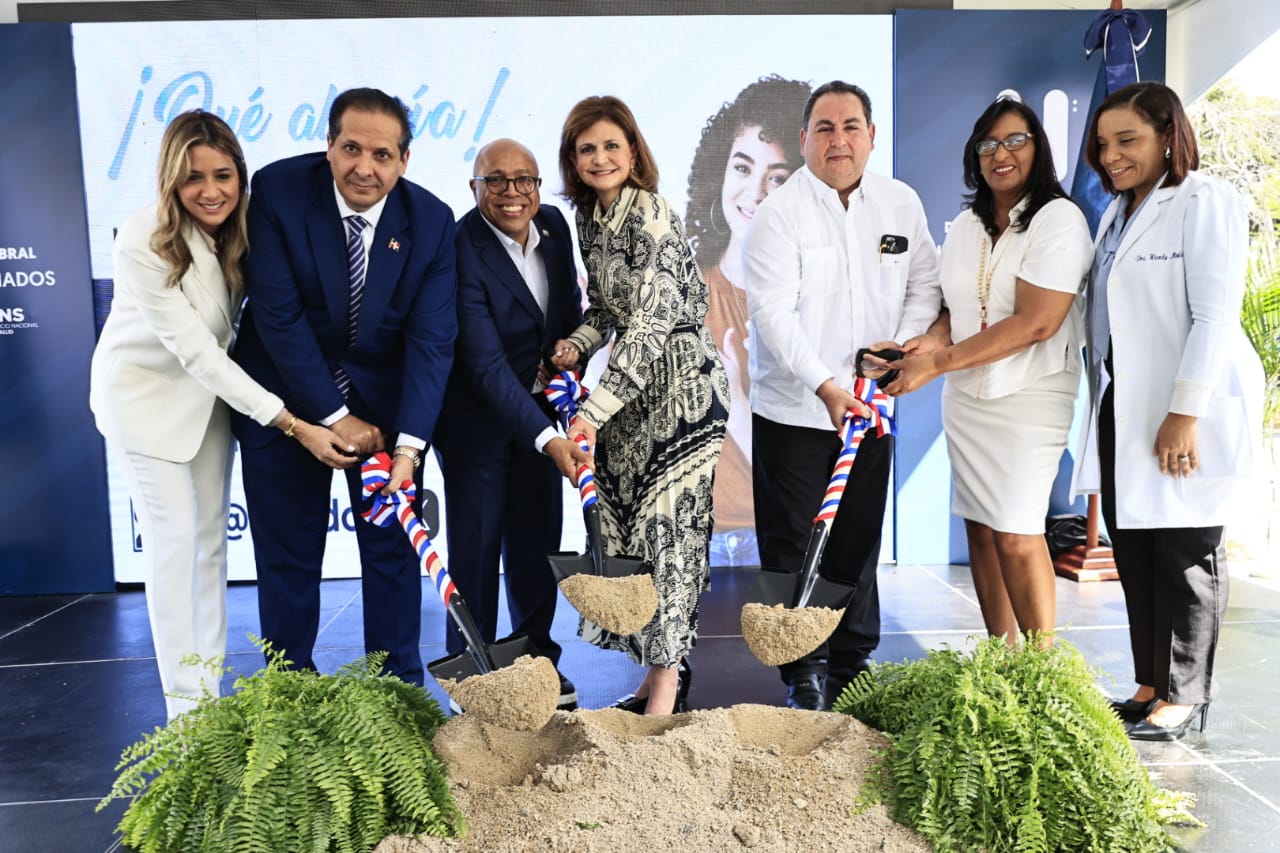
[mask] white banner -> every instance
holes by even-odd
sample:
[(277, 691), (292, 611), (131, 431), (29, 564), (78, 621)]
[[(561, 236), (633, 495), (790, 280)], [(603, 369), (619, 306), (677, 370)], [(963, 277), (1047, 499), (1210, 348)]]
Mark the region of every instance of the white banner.
[[(73, 28), (93, 277), (110, 280), (113, 231), (128, 215), (154, 200), (157, 150), (164, 128), (175, 114), (197, 107), (222, 115), (239, 135), (251, 170), (280, 158), (324, 148), (329, 103), (342, 89), (371, 85), (398, 96), (409, 106), (415, 135), (406, 176), (440, 196), (459, 216), (475, 204), (467, 186), (476, 150), (491, 139), (511, 136), (534, 150), (544, 178), (543, 203), (567, 208), (555, 194), (561, 187), (556, 156), (561, 125), (571, 106), (586, 95), (613, 94), (628, 102), (652, 148), (662, 176), (660, 190), (681, 213), (687, 200), (690, 164), (707, 120), (749, 83), (771, 74), (818, 85), (836, 78), (860, 85), (871, 95), (878, 142), (868, 168), (892, 175), (892, 16), (505, 18), (192, 22), (77, 24)], [(117, 580), (140, 581), (134, 527), (123, 480), (113, 459), (108, 471)], [(359, 566), (345, 486), (335, 477), (325, 577), (356, 575)], [(232, 493), (230, 574), (234, 578), (253, 578), (253, 560), (237, 470)], [(565, 548), (580, 549), (584, 538), (575, 492), (567, 485)], [(438, 468), (427, 472), (426, 489), (442, 497)], [(847, 50), (813, 49), (820, 43), (848, 45)], [(445, 551), (443, 506), (438, 541)]]

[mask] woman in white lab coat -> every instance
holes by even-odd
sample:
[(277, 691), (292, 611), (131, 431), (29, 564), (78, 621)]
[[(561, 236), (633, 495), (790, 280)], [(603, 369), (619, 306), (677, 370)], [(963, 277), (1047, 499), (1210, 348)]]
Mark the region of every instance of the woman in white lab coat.
[(147, 603), (156, 655), (169, 719), (193, 707), (205, 689), (216, 696), (220, 685), (213, 672), (181, 663), (188, 654), (217, 659), (225, 652), (226, 533), (231, 446), (228, 405), (301, 441), (317, 458), (337, 468), (359, 461), (338, 450), (344, 443), (328, 429), (303, 422), (292, 415), (279, 398), (254, 382), (227, 354), (243, 292), (240, 264), (247, 247), (245, 216), (247, 173), (240, 147), (231, 129), (215, 115), (198, 110), (178, 115), (166, 129), (160, 149), (157, 202), (128, 218), (118, 231), (114, 253), (113, 305), (92, 358), (90, 404), (99, 430), (120, 455), (133, 506), (141, 527)]
[(1077, 458), (1076, 491), (1099, 493), (1126, 599), (1137, 689), (1130, 699), (1113, 703), (1136, 740), (1180, 739), (1195, 720), (1203, 730), (1213, 690), (1212, 673), (1229, 583), (1222, 541), (1232, 488), (1253, 464), (1261, 431), (1262, 370), (1239, 322), (1248, 250), (1247, 220), (1241, 199), (1227, 184), (1197, 172), (1199, 160), (1194, 132), (1174, 91), (1159, 83), (1138, 83), (1114, 92), (1097, 108), (1088, 137), (1087, 157), (1106, 189), (1117, 195), (1099, 225), (1086, 311), (1091, 408)]

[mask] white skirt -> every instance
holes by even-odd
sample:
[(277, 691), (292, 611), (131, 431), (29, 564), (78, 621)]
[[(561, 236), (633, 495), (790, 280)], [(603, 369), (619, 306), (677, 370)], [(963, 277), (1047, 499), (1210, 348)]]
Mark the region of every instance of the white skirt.
[(953, 478), (952, 513), (1002, 532), (1031, 535), (1044, 534), (1050, 493), (1067, 443), (1079, 382), (1078, 374), (1063, 371), (1040, 379), (1028, 388), (997, 399), (978, 399), (946, 383), (942, 398), (942, 414)]

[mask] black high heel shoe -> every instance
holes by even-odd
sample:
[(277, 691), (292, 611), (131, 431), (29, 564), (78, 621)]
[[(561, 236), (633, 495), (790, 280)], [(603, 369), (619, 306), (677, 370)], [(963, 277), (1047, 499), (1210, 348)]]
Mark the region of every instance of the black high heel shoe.
[[(692, 676), (687, 659), (682, 659), (677, 669), (677, 693), (673, 713), (681, 713), (687, 710), (687, 698)], [(618, 699), (608, 707), (631, 713), (644, 715), (648, 701), (648, 696), (640, 697), (633, 693)]]
[(687, 700), (692, 678), (692, 673), (687, 658), (683, 658), (680, 662), (677, 669), (677, 693), (673, 713), (682, 713), (688, 711), (688, 704)]
[(1123, 722), (1130, 723), (1135, 723), (1145, 718), (1153, 709), (1158, 700), (1154, 698), (1143, 701), (1130, 698), (1123, 700), (1114, 700), (1110, 702), (1110, 706)]
[(1206, 726), (1209, 703), (1193, 705), (1191, 710), (1183, 721), (1172, 727), (1159, 726), (1144, 718), (1128, 727), (1128, 735), (1130, 739), (1150, 741), (1173, 741), (1181, 739), (1189, 730), (1193, 721), (1199, 718), (1199, 731), (1204, 731)]

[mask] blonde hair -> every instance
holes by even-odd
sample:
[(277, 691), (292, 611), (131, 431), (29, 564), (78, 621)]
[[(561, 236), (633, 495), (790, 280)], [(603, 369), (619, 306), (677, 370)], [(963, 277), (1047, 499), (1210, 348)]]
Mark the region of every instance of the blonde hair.
[(248, 175), (242, 151), (235, 134), (225, 122), (216, 115), (198, 109), (179, 114), (167, 127), (162, 140), (157, 170), (158, 186), (158, 225), (150, 240), (150, 248), (172, 268), (166, 284), (176, 287), (191, 265), (192, 255), (182, 232), (192, 220), (178, 197), (178, 191), (190, 172), (189, 152), (195, 145), (205, 145), (227, 156), (235, 163), (240, 183), (236, 208), (219, 228), (215, 237), (219, 262), (231, 293), (237, 297), (243, 293), (244, 283), (241, 262), (248, 249), (247, 226), (247, 205)]

